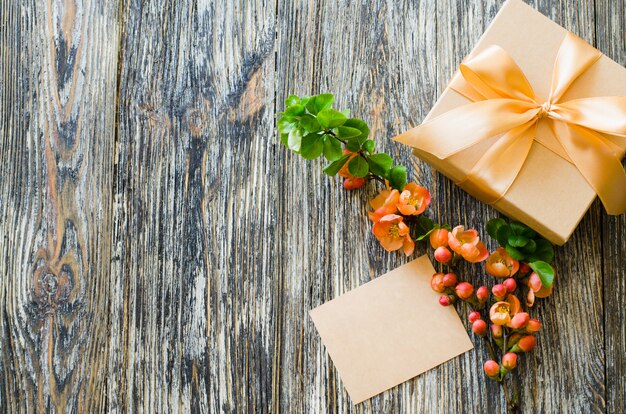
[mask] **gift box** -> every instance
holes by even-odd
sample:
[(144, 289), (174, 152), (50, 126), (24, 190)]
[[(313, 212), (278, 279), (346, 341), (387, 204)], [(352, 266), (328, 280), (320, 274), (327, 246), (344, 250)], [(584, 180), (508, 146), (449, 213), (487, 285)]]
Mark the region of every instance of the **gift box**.
[(465, 60), (421, 126), (399, 135), (396, 140), (413, 147), (415, 154), (480, 200), (487, 202), (506, 215), (526, 224), (555, 244), (565, 244), (598, 194), (610, 214), (623, 214), (626, 203), (626, 175), (620, 161), (626, 151), (626, 69), (521, 1), (509, 0), (503, 6), (472, 52)]

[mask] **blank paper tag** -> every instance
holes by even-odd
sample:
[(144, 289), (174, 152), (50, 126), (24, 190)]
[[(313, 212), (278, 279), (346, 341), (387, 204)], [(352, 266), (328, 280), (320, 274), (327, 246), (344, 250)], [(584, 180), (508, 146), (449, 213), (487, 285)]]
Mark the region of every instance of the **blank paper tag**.
[(314, 323), (348, 393), (355, 404), (367, 399), (418, 375), (456, 356), (473, 348), (472, 342), (453, 307), (443, 307), (437, 303), (439, 295), (431, 290), (430, 281), (435, 271), (427, 256), (423, 256), (310, 311)]

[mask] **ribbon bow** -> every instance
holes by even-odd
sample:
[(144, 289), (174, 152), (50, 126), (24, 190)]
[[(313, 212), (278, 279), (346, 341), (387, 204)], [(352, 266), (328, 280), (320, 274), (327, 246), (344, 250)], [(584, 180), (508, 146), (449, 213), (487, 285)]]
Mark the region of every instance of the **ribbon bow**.
[(474, 102), (449, 111), (395, 138), (399, 141), (444, 159), (492, 137), (502, 134), (476, 163), (461, 184), (480, 197), (495, 203), (505, 194), (521, 170), (533, 143), (538, 122), (543, 119), (549, 122), (553, 132), (568, 161), (574, 164), (600, 198), (609, 214), (621, 214), (626, 212), (626, 174), (621, 163), (622, 148), (613, 141), (626, 139), (626, 97), (593, 97), (560, 102), (562, 97), (574, 81), (601, 57), (601, 53), (573, 34), (568, 33), (560, 46), (554, 66), (550, 96), (545, 102), (538, 101), (526, 76), (508, 53), (498, 46), (491, 46), (460, 66), (461, 84), (452, 88)]

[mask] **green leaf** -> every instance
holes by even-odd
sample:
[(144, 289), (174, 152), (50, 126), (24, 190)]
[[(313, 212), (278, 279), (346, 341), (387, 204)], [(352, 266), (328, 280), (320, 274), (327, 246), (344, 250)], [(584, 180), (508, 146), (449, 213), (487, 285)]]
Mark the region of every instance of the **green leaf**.
[(316, 115), (318, 114), (318, 110), (315, 104), (315, 97), (312, 97), (308, 99), (306, 104), (305, 105), (306, 110), (310, 113), (314, 115)]
[(300, 98), (296, 95), (292, 95), (294, 94), (290, 95), (289, 95), (285, 101), (285, 106), (286, 108), (291, 107), (291, 106), (296, 104), (300, 104), (301, 102)]
[(367, 161), (361, 156), (357, 156), (352, 158), (348, 164), (348, 171), (356, 177), (362, 178), (366, 176), (369, 171), (369, 167)]
[(302, 137), (302, 133), (300, 129), (294, 129), (289, 133), (287, 143), (288, 141), (288, 148), (289, 148), (294, 151), (298, 152), (300, 150)]
[(536, 272), (540, 279), (544, 287), (548, 288), (552, 286), (554, 279), (554, 274), (555, 276), (554, 269), (549, 264), (543, 261), (536, 261), (529, 263), (529, 266)]
[(351, 116), (350, 115), (350, 109), (345, 109), (340, 112), (345, 115), (347, 117)]
[(337, 139), (330, 135), (325, 135), (323, 146), (324, 146), (323, 150), (325, 158), (329, 161), (334, 161), (340, 159), (342, 156), (342, 150), (341, 143)]
[(303, 114), (305, 110), (304, 106), (300, 104), (296, 104), (287, 108), (284, 113), (289, 116), (299, 116)]
[(497, 232), (500, 227), (504, 225), (506, 225), (506, 221), (503, 219), (499, 218), (495, 218), (488, 221), (486, 227), (488, 233), (492, 238), (497, 239)]
[(340, 126), (344, 124), (347, 119), (345, 115), (338, 111), (333, 109), (325, 109), (320, 111), (317, 115), (317, 119), (322, 126), (327, 129), (335, 128)]
[(507, 240), (508, 244), (514, 247), (522, 247), (526, 245), (529, 241), (527, 237), (519, 235), (510, 235)]
[(374, 141), (369, 139), (365, 141), (364, 141), (361, 147), (364, 151), (371, 153), (373, 152), (375, 145)]
[(368, 136), (370, 131), (368, 126), (363, 120), (356, 118), (351, 118), (346, 120), (344, 126), (353, 128), (357, 129), (361, 131), (361, 135), (356, 138), (360, 144), (364, 143)]
[(284, 133), (286, 134), (280, 134), (280, 139), (282, 143), (285, 147), (288, 147), (288, 134)]
[(339, 126), (336, 130), (336, 135), (340, 138), (344, 139), (348, 139), (360, 136), (362, 132), (358, 129), (350, 127), (343, 125), (345, 126)]
[(323, 110), (331, 108), (332, 105), (334, 101), (334, 96), (331, 94), (325, 93), (327, 94), (321, 94), (316, 96), (315, 99), (315, 105), (317, 109), (318, 113)]
[(282, 116), (278, 121), (278, 128), (280, 132), (284, 134), (289, 133), (298, 126), (297, 119), (296, 121), (293, 117), (287, 116)]
[(324, 173), (330, 176), (335, 176), (347, 161), (349, 159), (350, 155), (351, 154), (347, 154), (334, 161), (324, 168)]
[(360, 145), (357, 139), (351, 139), (346, 141), (346, 149), (347, 149), (352, 152), (356, 152), (360, 150)]
[(334, 98), (332, 94), (322, 94), (315, 96), (311, 96), (308, 100), (306, 104), (306, 108), (311, 114), (316, 115), (321, 111), (327, 109), (331, 108), (332, 104), (333, 104)]
[(531, 239), (533, 239), (537, 237), (537, 233), (535, 231), (528, 227), (526, 227), (520, 234)]
[(431, 232), (440, 227), (434, 224), (432, 220), (427, 217), (423, 215), (418, 216), (416, 221), (417, 233), (415, 240), (422, 240), (428, 236), (429, 236)]
[(399, 165), (394, 167), (389, 171), (388, 178), (391, 187), (396, 189), (401, 192), (406, 184), (406, 167), (402, 165)]
[(510, 246), (511, 245), (506, 245), (505, 249), (511, 257), (517, 260), (521, 260), (525, 259), (526, 256), (520, 251), (514, 247)]
[(322, 130), (321, 126), (315, 117), (311, 115), (307, 114), (304, 114), (300, 119), (300, 124), (306, 131), (311, 132), (318, 132)]
[(540, 261), (551, 262), (554, 257), (554, 249), (551, 243), (544, 239), (537, 239), (536, 242), (536, 249), (532, 256), (533, 256), (534, 261)]
[(302, 139), (301, 143), (300, 154), (306, 159), (311, 160), (317, 158), (321, 155), (324, 148), (324, 144), (320, 135), (316, 134), (306, 134)]
[(516, 221), (512, 221), (509, 225), (514, 234), (521, 235), (529, 229), (527, 226), (522, 223)]
[(373, 174), (378, 175), (382, 177), (386, 177), (393, 163), (393, 159), (389, 155), (385, 153), (379, 153), (377, 154), (373, 154), (368, 157), (368, 162), (370, 170)]
[(501, 247), (506, 247), (508, 243), (508, 237), (513, 234), (513, 233), (509, 225), (505, 224), (503, 224), (497, 229), (496, 234), (496, 238)]
[(531, 254), (535, 252), (536, 250), (536, 243), (534, 240), (530, 239), (528, 243), (523, 247), (523, 251), (526, 253)]

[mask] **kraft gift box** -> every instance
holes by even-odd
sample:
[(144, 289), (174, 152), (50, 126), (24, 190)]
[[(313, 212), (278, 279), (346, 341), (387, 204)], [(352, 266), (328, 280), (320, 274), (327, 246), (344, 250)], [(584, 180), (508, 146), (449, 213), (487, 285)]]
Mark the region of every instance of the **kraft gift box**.
[[(525, 223), (553, 243), (563, 245), (571, 235), (597, 195), (575, 166), (563, 157), (563, 150), (546, 122), (539, 121), (535, 138), (528, 156), (518, 176), (509, 189), (493, 206), (507, 216)], [(504, 5), (467, 59), (493, 45), (499, 46), (509, 53), (524, 73), (539, 99), (549, 96), (555, 59), (567, 31), (531, 7), (519, 0), (509, 0)], [(602, 54), (600, 59), (575, 81), (560, 101), (566, 101), (578, 98), (609, 96), (626, 96), (626, 69)], [(494, 137), (444, 159), (440, 159), (424, 151), (414, 148), (414, 154), (457, 183), (461, 182), (472, 167), (498, 137)], [(461, 80), (461, 75), (458, 71), (428, 115), (427, 120), (471, 102), (450, 87)], [(626, 149), (626, 140), (616, 142), (622, 152), (618, 156), (622, 158)], [(404, 142), (399, 136), (397, 141)], [(614, 191), (626, 191), (618, 188)]]

